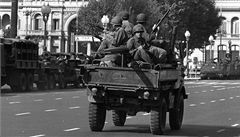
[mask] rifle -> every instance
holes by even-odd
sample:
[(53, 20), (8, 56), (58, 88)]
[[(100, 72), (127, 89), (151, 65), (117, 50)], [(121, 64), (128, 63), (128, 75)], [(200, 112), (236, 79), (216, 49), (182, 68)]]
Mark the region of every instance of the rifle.
[(174, 2), (171, 6), (163, 16), (163, 17), (158, 20), (157, 23), (153, 29), (151, 33), (152, 34), (156, 32), (158, 27), (159, 26), (160, 26), (163, 21), (167, 16), (172, 9), (172, 8), (176, 6), (176, 5)]

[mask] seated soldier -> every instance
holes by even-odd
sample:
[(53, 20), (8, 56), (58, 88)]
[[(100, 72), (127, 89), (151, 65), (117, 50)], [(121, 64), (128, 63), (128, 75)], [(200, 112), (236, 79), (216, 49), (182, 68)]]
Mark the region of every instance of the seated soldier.
[[(116, 16), (111, 20), (112, 28), (111, 36), (110, 40), (105, 40), (102, 42), (100, 47), (99, 47), (98, 51), (101, 51), (102, 49), (111, 48), (120, 47), (125, 45), (128, 39), (128, 36), (124, 29), (122, 27), (122, 19), (120, 17)], [(104, 58), (101, 59), (103, 65), (104, 64), (108, 64), (105, 66), (116, 66), (121, 64), (121, 61), (119, 60), (120, 56), (119, 54), (108, 54), (110, 55), (105, 55)]]
[(127, 43), (127, 47), (129, 48), (130, 52), (131, 56), (132, 54), (133, 59), (137, 61), (141, 61), (149, 63), (155, 65), (153, 64), (164, 63), (166, 60), (166, 54), (167, 54), (165, 50), (161, 48), (153, 46), (146, 42), (146, 41), (143, 37), (144, 30), (142, 26), (140, 25), (135, 25), (133, 29), (134, 36), (130, 39), (129, 39)]

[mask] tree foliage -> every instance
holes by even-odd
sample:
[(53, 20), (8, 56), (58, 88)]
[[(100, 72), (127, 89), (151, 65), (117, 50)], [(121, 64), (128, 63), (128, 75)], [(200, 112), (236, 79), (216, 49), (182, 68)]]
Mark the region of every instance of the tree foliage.
[(78, 34), (85, 34), (98, 35), (102, 30), (96, 26), (101, 26), (101, 19), (103, 15), (107, 15), (110, 19), (115, 16), (122, 11), (128, 11), (130, 14), (130, 21), (134, 24), (136, 24), (136, 18), (137, 14), (141, 13), (145, 13), (148, 18), (147, 25), (147, 29), (150, 33), (152, 26), (156, 23), (158, 19), (162, 18), (165, 13), (170, 7), (174, 3), (175, 6), (173, 6), (168, 16), (160, 26), (159, 37), (166, 39), (170, 39), (173, 26), (178, 26), (177, 40), (181, 41), (185, 40), (184, 34), (186, 30), (189, 30), (191, 34), (189, 48), (202, 48), (204, 41), (208, 41), (208, 37), (215, 34), (221, 23), (220, 17), (218, 15), (218, 11), (215, 7), (215, 2), (212, 0), (97, 0), (90, 0), (88, 6), (81, 8), (78, 13), (79, 16), (78, 21)]

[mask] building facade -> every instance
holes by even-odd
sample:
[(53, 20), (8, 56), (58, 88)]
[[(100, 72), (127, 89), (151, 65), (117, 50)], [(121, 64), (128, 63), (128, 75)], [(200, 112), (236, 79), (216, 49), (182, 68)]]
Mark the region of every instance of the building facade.
[[(77, 18), (77, 11), (82, 7), (87, 5), (88, 0), (20, 0), (18, 4), (18, 35), (22, 38), (28, 35), (39, 42), (40, 50), (43, 46), (44, 24), (41, 11), (41, 7), (45, 4), (49, 4), (51, 8), (51, 13), (50, 13), (46, 28), (48, 33), (47, 46), (48, 51), (55, 52), (67, 52), (72, 51), (71, 47), (71, 43), (75, 43), (73, 41), (75, 29)], [(211, 58), (217, 58), (219, 55), (222, 59), (229, 50), (229, 43), (231, 46), (231, 48), (234, 54), (233, 56), (239, 56), (240, 43), (240, 6), (240, 0), (215, 0), (216, 6), (220, 11), (219, 13), (223, 20), (222, 25), (217, 32), (215, 38), (213, 45), (206, 45), (206, 49), (204, 54), (199, 52), (197, 56), (199, 60), (208, 60)], [(11, 5), (11, 0), (0, 0), (0, 30), (8, 29), (10, 27)], [(193, 57), (196, 55), (192, 55)]]
[[(47, 41), (46, 45), (48, 51), (55, 52), (69, 52), (73, 49), (70, 49), (71, 45), (71, 41), (75, 38), (73, 37), (75, 32), (76, 34), (76, 29), (77, 13), (80, 7), (87, 6), (88, 0), (22, 0), (18, 2), (18, 23), (17, 27), (18, 33), (17, 35), (24, 39), (27, 35), (31, 39), (39, 42), (40, 51), (40, 55), (43, 47), (44, 29), (44, 24), (41, 9), (43, 5), (49, 5), (51, 9), (47, 23), (46, 27), (47, 33)], [(9, 29), (10, 25), (11, 7), (11, 0), (0, 0), (0, 29), (4, 30)]]
[[(207, 61), (210, 57), (217, 58), (219, 57), (221, 59), (225, 58), (226, 53), (229, 53), (231, 47), (232, 55), (232, 59), (234, 60), (235, 58), (240, 56), (239, 54), (240, 46), (240, 0), (215, 0), (216, 6), (219, 10), (219, 15), (222, 19), (222, 23), (221, 27), (217, 30), (216, 37), (214, 41), (213, 46), (207, 44), (206, 51), (207, 49), (206, 56)], [(212, 55), (209, 54), (212, 53)]]

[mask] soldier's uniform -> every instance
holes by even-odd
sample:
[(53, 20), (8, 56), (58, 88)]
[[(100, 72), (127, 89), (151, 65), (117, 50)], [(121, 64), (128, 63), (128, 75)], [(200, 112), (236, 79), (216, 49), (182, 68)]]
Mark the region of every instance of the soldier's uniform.
[[(139, 24), (135, 25), (133, 29), (134, 35), (131, 39), (129, 39), (127, 43), (127, 47), (130, 51), (130, 53), (132, 56), (134, 60), (139, 61), (147, 62), (151, 64), (153, 64), (162, 63), (166, 61), (166, 52), (164, 49), (157, 47), (149, 45), (143, 36), (144, 32), (144, 28), (140, 25)], [(140, 34), (137, 34), (138, 33)]]
[(122, 17), (122, 21), (123, 19), (122, 23), (122, 27), (126, 32), (128, 36), (128, 38), (131, 38), (133, 33), (132, 30), (134, 26), (130, 21), (129, 23), (129, 13), (125, 11), (121, 13), (123, 14), (121, 15)]
[[(124, 29), (120, 26), (122, 26), (122, 19), (120, 17), (116, 16), (111, 21), (112, 26), (113, 24), (113, 32), (111, 33), (112, 37), (112, 39), (104, 41), (102, 43), (99, 50), (102, 50), (104, 48), (109, 48), (120, 47), (126, 45), (127, 39), (128, 41), (128, 36)], [(120, 64), (118, 60), (119, 60), (120, 56), (119, 54), (112, 54), (108, 55), (104, 55), (106, 56), (100, 60), (106, 63), (106, 62), (110, 64), (114, 64), (114, 63), (118, 65), (119, 64)]]

